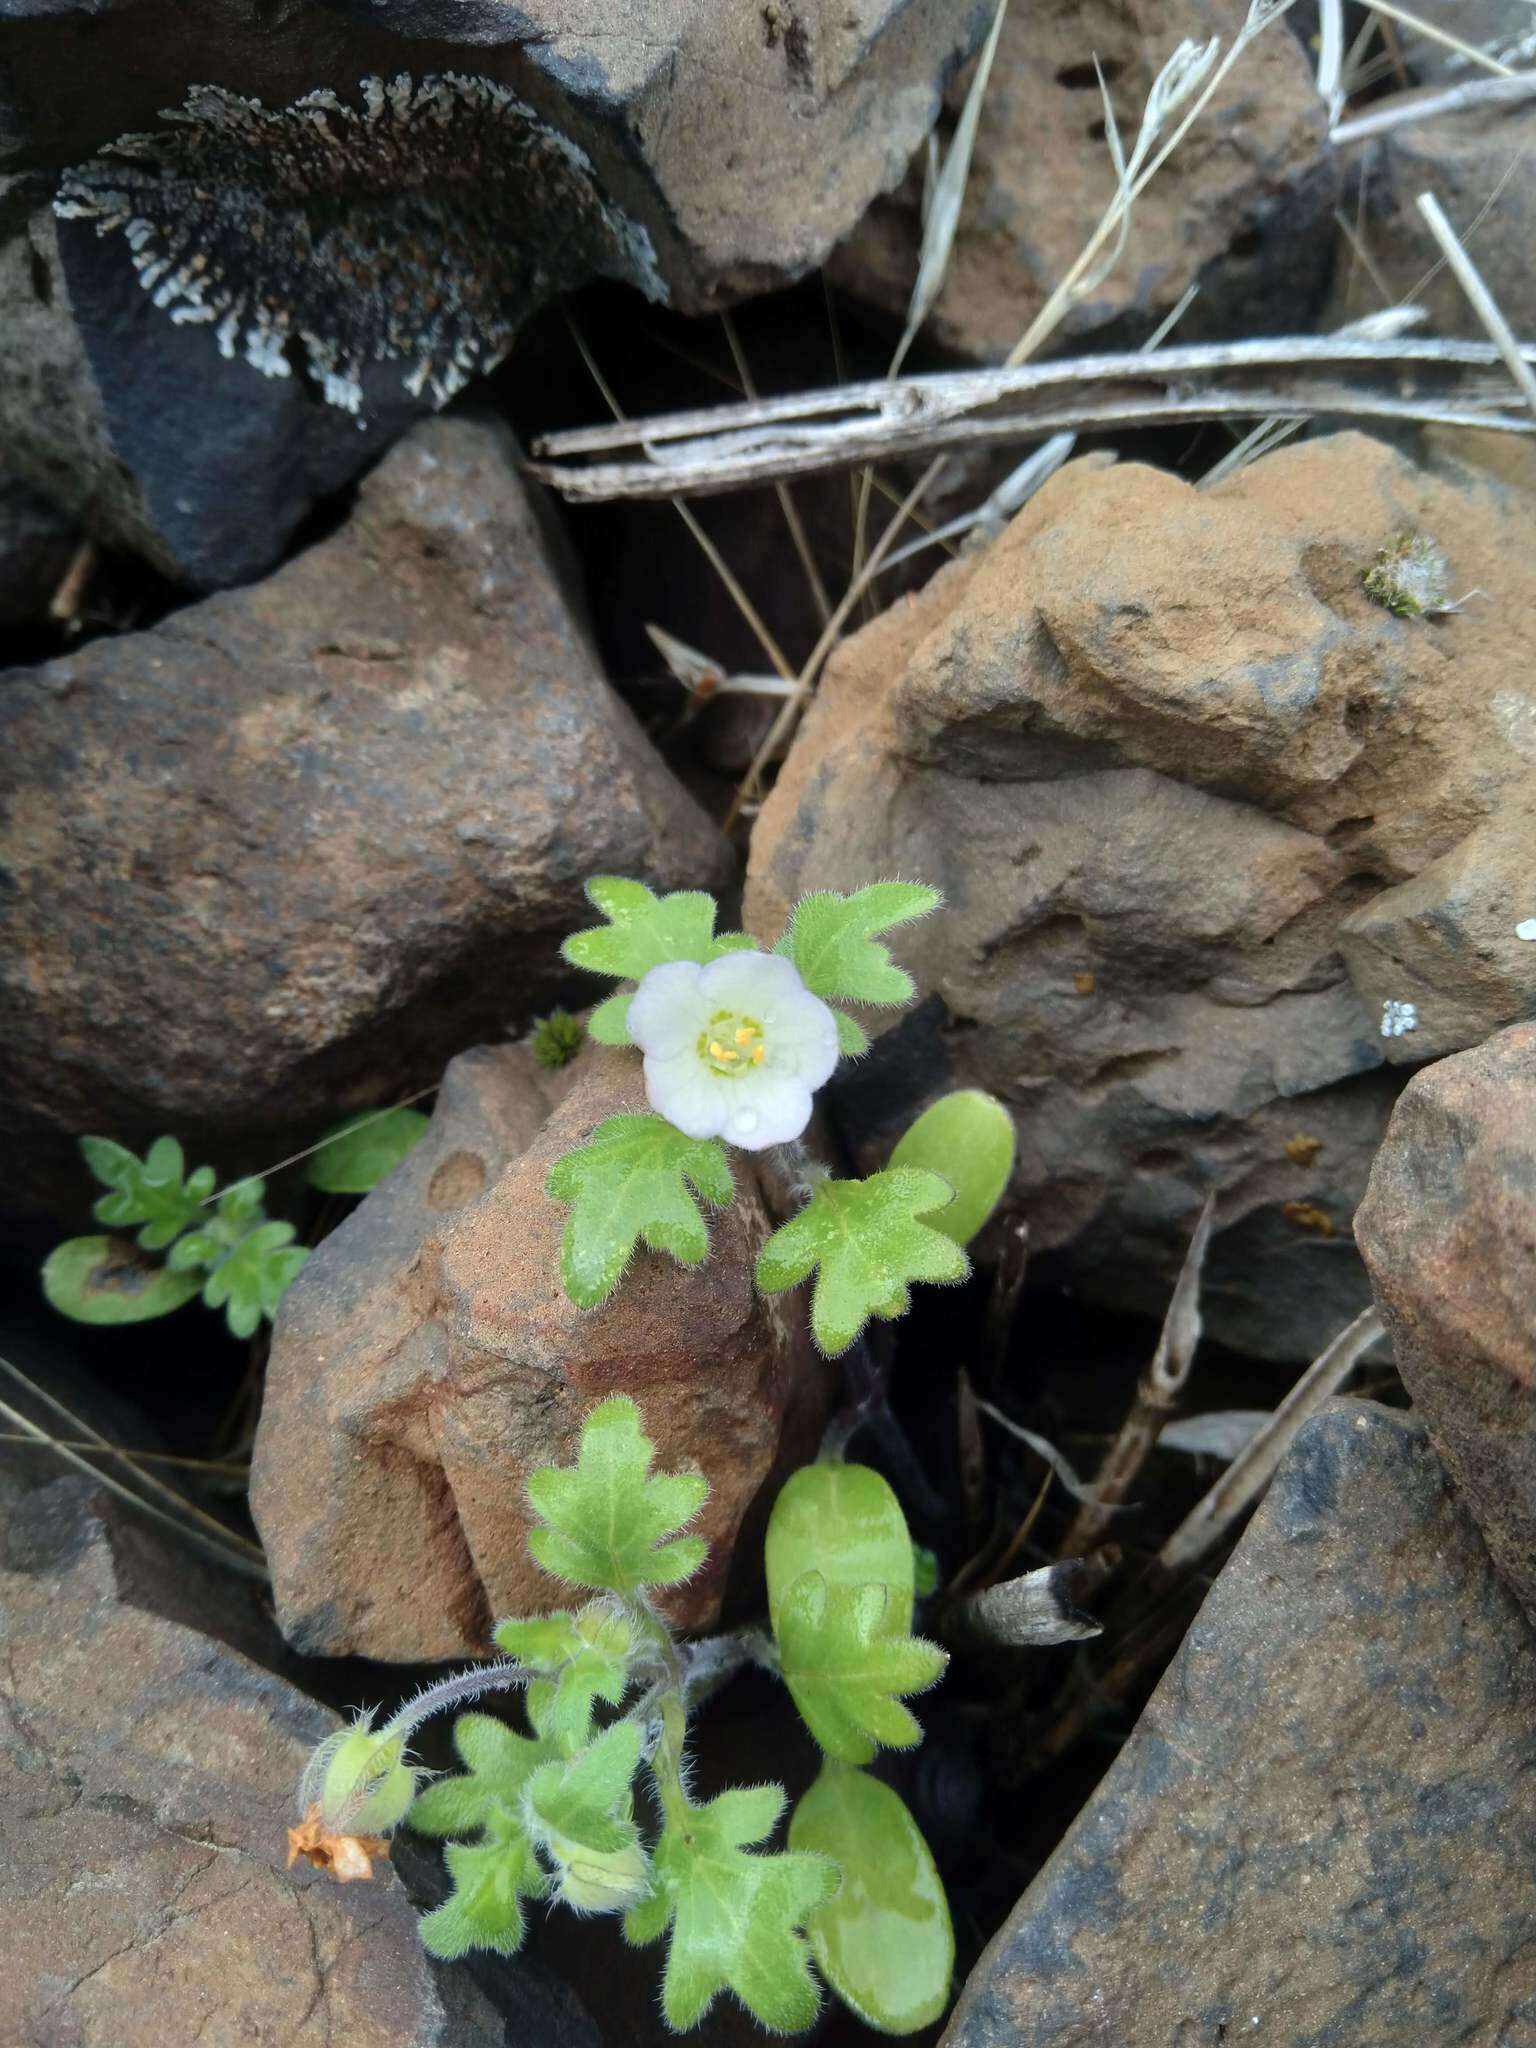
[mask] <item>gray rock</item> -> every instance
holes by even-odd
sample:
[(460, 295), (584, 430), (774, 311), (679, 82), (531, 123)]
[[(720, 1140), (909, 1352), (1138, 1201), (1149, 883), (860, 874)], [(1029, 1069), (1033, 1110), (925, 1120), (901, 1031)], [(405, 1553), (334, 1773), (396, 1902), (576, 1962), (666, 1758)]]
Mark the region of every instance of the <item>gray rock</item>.
[(943, 2040), (955, 2048), (1208, 2048), (1249, 2040), (1303, 2048), (1428, 2048), (1434, 2043), (1523, 2043), (1536, 2032), (1536, 1925), (1526, 1899), (1536, 1844), (1536, 1744), (1531, 1721), (1536, 1644), (1418, 1423), (1372, 1404), (1341, 1401), (1305, 1427), (1119, 1758), (975, 1969)]
[[(553, 294), (605, 274), (692, 310), (808, 271), (900, 171), (938, 112), (940, 85), (984, 27), (989, 0), (866, 0), (825, 12), (720, 8), (713, 0), (605, 0), (574, 23), (567, 8), (409, 0), (289, 8), (278, 35), (261, 0), (212, 0), (189, 16), (171, 0), (74, 10), (27, 4), (8, 41), (10, 168), (20, 189), (61, 211), (57, 262), (45, 251), (50, 320), (33, 317), (27, 277), (49, 237), (42, 217), (13, 237), (23, 274), (0, 286), (0, 329), (15, 328), (0, 365), (0, 439), (39, 476), (69, 451), (70, 503), (100, 532), (201, 589), (246, 580), (270, 566), (309, 505), (356, 473), (413, 419), (506, 354), (521, 323)], [(69, 356), (90, 373), (42, 394), (42, 365)]]
[(591, 916), (581, 885), (592, 872), (639, 873), (664, 886), (720, 883), (729, 865), (721, 838), (672, 778), (600, 673), (498, 428), (457, 417), (423, 424), (370, 478), (347, 525), (262, 584), (184, 609), (153, 630), (106, 640), (0, 682), (0, 885), (7, 898), (8, 947), (0, 967), (0, 1133), (27, 1142), (28, 1169), (6, 1188), (11, 1203), (77, 1202), (84, 1189), (72, 1138), (99, 1129), (132, 1143), (168, 1129), (228, 1170), (243, 1143), (259, 1168), (339, 1114), (434, 1080), (445, 1058), (545, 1006), (563, 984), (558, 940)]
[(1502, 1027), (1536, 1016), (1536, 944), (1520, 937), (1520, 926), (1536, 914), (1536, 778), (1509, 794), (1498, 813), (1441, 859), (1352, 912), (1340, 927), (1340, 946), (1354, 984), (1368, 1012), (1379, 1016), (1389, 1002), (1410, 1003), (1415, 1011), (1415, 1029), (1382, 1041), (1387, 1059), (1396, 1063), (1420, 1062), (1479, 1045)]
[[(1206, 1302), (1208, 1327), (1223, 1340), (1276, 1359), (1309, 1359), (1369, 1297), (1348, 1230), (1399, 1084), (1385, 1069), (1382, 1009), (1365, 1006), (1340, 956), (1344, 923), (1485, 829), (1518, 839), (1536, 746), (1536, 702), (1522, 680), (1536, 656), (1536, 588), (1525, 500), (1485, 477), (1428, 475), (1373, 440), (1340, 434), (1269, 457), (1208, 491), (1140, 466), (1067, 466), (986, 552), (951, 566), (839, 650), (753, 833), (745, 916), (760, 935), (778, 931), (799, 893), (900, 874), (940, 884), (948, 903), (902, 942), (926, 1002), (891, 1026), (837, 1092), (843, 1125), (864, 1164), (879, 1165), (914, 1112), (949, 1086), (989, 1088), (1011, 1107), (1020, 1139), (1009, 1198), (1062, 1278), (1098, 1299), (1161, 1314), (1207, 1190), (1220, 1193)], [(1397, 619), (1367, 598), (1360, 579), (1385, 537), (1408, 526), (1435, 534), (1459, 575), (1499, 582), (1501, 604), (1436, 622)], [(1465, 1028), (1465, 992), (1437, 968), (1450, 1012), (1443, 1025), (1427, 994), (1421, 1030)], [(1498, 958), (1505, 982), (1525, 968), (1512, 916)]]
[[(387, 1863), (373, 1883), (341, 1887), (313, 1872), (282, 1867), (297, 1780), (310, 1748), (336, 1724), (328, 1712), (209, 1636), (146, 1605), (119, 1550), (124, 1531), (95, 1505), (89, 1483), (63, 1482), (37, 1521), (25, 1569), (0, 1571), (0, 1625), (8, 1652), (0, 1694), (0, 1909), (6, 1913), (6, 1970), (0, 1974), (0, 2039), (88, 2048), (158, 2048), (167, 2041), (347, 2043), (366, 2048), (503, 2048), (509, 2026), (541, 2048), (590, 2048), (596, 2037), (565, 1992), (531, 1965), (501, 1964), (494, 2006), (463, 1970), (438, 1968), (422, 1952), (406, 1891)], [(178, 1559), (172, 1551), (157, 1559), (162, 1598), (176, 1587)]]
[(30, 485), (0, 473), (0, 629), (33, 624), (43, 619), (57, 586), (67, 570), (80, 538), (78, 526)]
[(1478, 1049), (1438, 1062), (1410, 1082), (1393, 1114), (1356, 1221), (1356, 1231), (1405, 1383), (1509, 1584), (1536, 1620), (1536, 1231), (1536, 1023), (1509, 1028)]

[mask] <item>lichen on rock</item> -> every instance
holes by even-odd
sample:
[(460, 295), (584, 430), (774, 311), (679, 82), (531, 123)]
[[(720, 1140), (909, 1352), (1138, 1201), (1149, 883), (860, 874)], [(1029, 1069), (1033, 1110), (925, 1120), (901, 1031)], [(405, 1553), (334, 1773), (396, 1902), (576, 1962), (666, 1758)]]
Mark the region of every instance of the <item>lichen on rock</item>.
[(181, 109), (166, 109), (167, 128), (123, 136), (62, 178), (54, 209), (63, 218), (95, 221), (98, 235), (122, 233), (143, 287), (174, 323), (212, 325), (221, 353), (274, 378), (308, 370), (328, 403), (355, 413), (363, 408), (363, 374), (372, 363), (399, 362), (407, 391), (443, 402), (505, 355), (521, 323), (549, 297), (596, 272), (625, 279), (656, 299), (666, 296), (647, 231), (606, 200), (587, 155), (500, 83), (454, 72), (416, 79), (363, 77), (360, 110), (321, 88), (277, 110), (212, 84), (192, 86)]

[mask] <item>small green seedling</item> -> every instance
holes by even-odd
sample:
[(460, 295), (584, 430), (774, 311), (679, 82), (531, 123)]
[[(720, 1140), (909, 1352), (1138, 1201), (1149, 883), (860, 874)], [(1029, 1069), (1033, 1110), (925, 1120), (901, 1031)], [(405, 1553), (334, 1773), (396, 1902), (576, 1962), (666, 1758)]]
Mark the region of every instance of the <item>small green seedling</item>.
[[(168, 1136), (155, 1140), (142, 1160), (114, 1140), (91, 1136), (79, 1140), (87, 1164), (107, 1190), (92, 1211), (99, 1222), (136, 1228), (132, 1242), (102, 1235), (71, 1239), (58, 1246), (44, 1263), (40, 1280), (51, 1306), (78, 1322), (101, 1325), (139, 1322), (167, 1315), (200, 1294), (207, 1308), (222, 1311), (232, 1335), (248, 1339), (269, 1319), (308, 1255), (291, 1223), (266, 1217), (264, 1179), (252, 1175), (216, 1193), (215, 1169), (202, 1165), (188, 1174), (180, 1141)], [(363, 1193), (391, 1171), (424, 1134), (429, 1120), (417, 1110), (399, 1109), (346, 1119), (329, 1133), (309, 1162), (310, 1183), (327, 1192)], [(144, 1253), (164, 1253), (163, 1264), (144, 1257)]]
[(587, 1035), (580, 1021), (564, 1009), (557, 1008), (535, 1023), (531, 1038), (532, 1051), (536, 1062), (543, 1068), (557, 1070), (567, 1065), (577, 1055)]
[[(897, 1500), (879, 1476), (858, 1466), (816, 1465), (796, 1474), (779, 1499), (767, 1537), (772, 1644), (758, 1632), (692, 1645), (679, 1641), (658, 1610), (657, 1595), (700, 1570), (706, 1544), (688, 1529), (709, 1495), (700, 1473), (652, 1473), (654, 1451), (632, 1400), (615, 1396), (587, 1415), (574, 1466), (538, 1470), (528, 1482), (533, 1557), (575, 1592), (567, 1609), (496, 1628), (501, 1659), (439, 1680), (379, 1727), (366, 1714), (321, 1745), (304, 1774), (289, 1850), (344, 1880), (368, 1876), (398, 1824), (444, 1840), (451, 1895), (420, 1923), (426, 1947), (447, 1960), (477, 1949), (516, 1953), (534, 1901), (623, 1916), (624, 1935), (637, 1946), (666, 1941), (661, 2004), (669, 2026), (684, 2032), (729, 1993), (769, 2030), (798, 2033), (814, 2021), (821, 1996), (811, 1965), (871, 2024), (898, 2033), (926, 2024), (946, 2003), (954, 1953), (947, 1906), (927, 1848), (898, 1796), (857, 1769), (882, 1746), (911, 1747), (921, 1733), (904, 1700), (941, 1676), (945, 1653), (912, 1635), (913, 1546)], [(780, 1785), (739, 1787), (696, 1801), (686, 1772), (690, 1698), (734, 1641), (737, 1664), (752, 1656), (781, 1673), (829, 1763), (791, 1821), (788, 1849), (769, 1846), (786, 1804)], [(406, 1746), (428, 1716), (509, 1687), (525, 1692), (526, 1733), (480, 1711), (460, 1714), (453, 1737), (463, 1771), (426, 1785)]]
[(1456, 608), (1450, 601), (1449, 569), (1445, 555), (1432, 536), (1404, 531), (1397, 534), (1377, 551), (1374, 561), (1361, 574), (1366, 595), (1400, 618), (1434, 617)]
[(782, 1153), (805, 1192), (804, 1206), (762, 1246), (755, 1274), (762, 1292), (777, 1293), (814, 1277), (810, 1327), (829, 1356), (848, 1350), (870, 1319), (904, 1314), (913, 1282), (953, 1284), (970, 1272), (963, 1245), (998, 1198), (1012, 1159), (1012, 1123), (1001, 1106), (970, 1090), (933, 1107), (904, 1138), (890, 1167), (861, 1179), (835, 1179), (801, 1144), (816, 1095), (842, 1059), (868, 1050), (868, 1033), (846, 1007), (904, 1005), (915, 993), (911, 975), (893, 961), (882, 936), (939, 908), (940, 892), (917, 883), (879, 882), (847, 895), (821, 890), (802, 898), (770, 953), (743, 932), (716, 932), (717, 905), (702, 891), (658, 897), (639, 882), (600, 876), (586, 890), (606, 922), (565, 941), (570, 963), (625, 984), (596, 1008), (587, 1028), (600, 1043), (641, 1049), (650, 1111), (608, 1117), (550, 1169), (548, 1193), (571, 1208), (562, 1246), (561, 1279), (569, 1299), (588, 1309), (608, 1300), (640, 1244), (694, 1266), (709, 1254), (707, 1208), (724, 1208), (735, 1193), (727, 1146)]

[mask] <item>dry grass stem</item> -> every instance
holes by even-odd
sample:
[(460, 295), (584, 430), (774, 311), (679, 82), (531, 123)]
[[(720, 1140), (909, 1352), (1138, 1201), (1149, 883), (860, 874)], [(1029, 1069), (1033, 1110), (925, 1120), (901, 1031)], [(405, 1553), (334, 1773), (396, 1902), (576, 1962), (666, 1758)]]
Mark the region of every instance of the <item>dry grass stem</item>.
[(1268, 1421), (1161, 1547), (1148, 1576), (1134, 1590), (1135, 1599), (1190, 1576), (1263, 1491), (1303, 1424), (1341, 1388), (1364, 1355), (1384, 1333), (1375, 1307), (1366, 1309), (1331, 1342), (1296, 1383)]
[(1130, 1409), (1094, 1480), (1094, 1499), (1082, 1502), (1058, 1550), (1062, 1557), (1082, 1556), (1104, 1539), (1117, 1506), (1123, 1505), (1162, 1429), (1177, 1407), (1189, 1374), (1202, 1329), (1199, 1300), (1202, 1273), (1212, 1231), (1216, 1196), (1211, 1194), (1204, 1203), (1170, 1302), (1156, 1349), (1137, 1386)]
[(1398, 95), (1369, 109), (1366, 113), (1337, 123), (1330, 133), (1336, 147), (1356, 144), (1404, 126), (1413, 125), (1474, 109), (1518, 104), (1536, 95), (1536, 72), (1466, 82), (1446, 89)]
[[(788, 530), (805, 575), (813, 603), (823, 624), (830, 617), (831, 603), (804, 526), (788, 485), (780, 482), (774, 488)], [(751, 400), (758, 395), (747, 357), (729, 313), (722, 311), (720, 318), (745, 396)]]
[(1509, 67), (1475, 44), (1467, 42), (1440, 26), (1415, 15), (1395, 4), (1395, 0), (1371, 0), (1372, 11), (1378, 16), (1453, 51), (1469, 62), (1498, 76), (1507, 77), (1515, 75)]
[(1493, 296), (1432, 192), (1418, 194), (1417, 207), (1468, 301), (1493, 342), (1532, 413), (1536, 419), (1536, 378), (1519, 342)]

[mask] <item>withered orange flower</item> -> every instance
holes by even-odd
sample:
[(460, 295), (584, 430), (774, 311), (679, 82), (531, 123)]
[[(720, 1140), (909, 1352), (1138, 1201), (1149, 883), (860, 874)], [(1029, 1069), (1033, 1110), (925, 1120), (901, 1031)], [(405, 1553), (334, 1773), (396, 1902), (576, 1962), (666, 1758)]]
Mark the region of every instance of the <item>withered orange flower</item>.
[(386, 1838), (370, 1835), (357, 1836), (328, 1832), (322, 1823), (319, 1802), (310, 1805), (301, 1824), (287, 1829), (289, 1848), (287, 1867), (291, 1867), (302, 1856), (317, 1868), (327, 1871), (340, 1883), (373, 1878), (373, 1857), (388, 1857), (390, 1846)]

